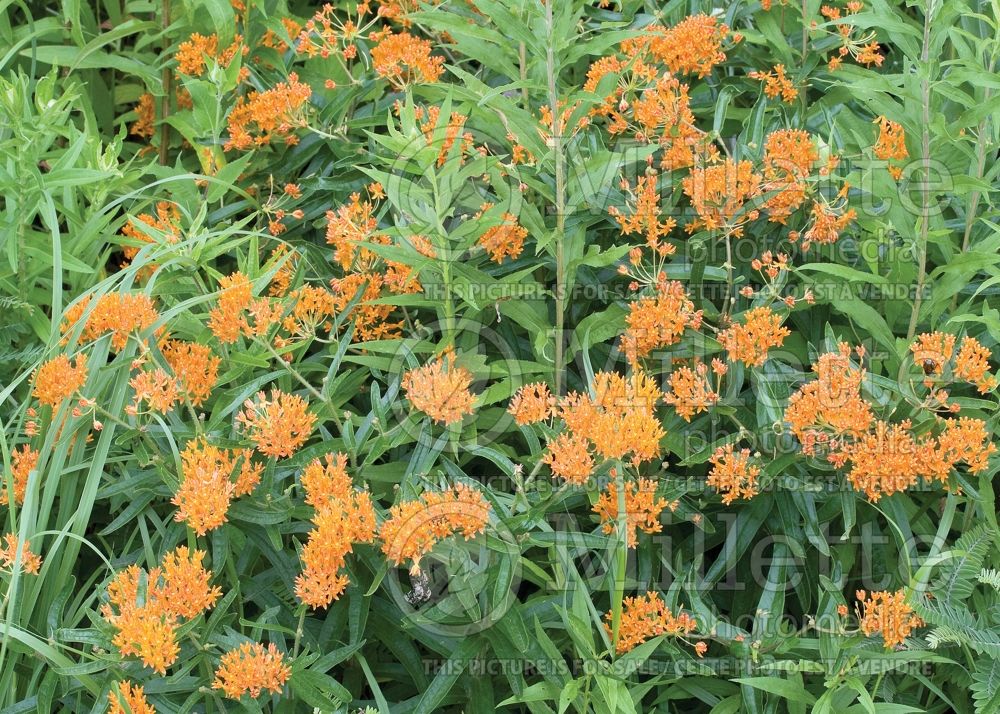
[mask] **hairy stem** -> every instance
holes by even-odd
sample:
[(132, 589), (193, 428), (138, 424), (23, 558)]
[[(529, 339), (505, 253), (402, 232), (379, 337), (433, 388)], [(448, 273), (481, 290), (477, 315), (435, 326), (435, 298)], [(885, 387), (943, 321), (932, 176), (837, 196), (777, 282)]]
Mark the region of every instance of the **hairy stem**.
[(555, 294), (555, 341), (553, 378), (555, 395), (560, 395), (563, 389), (564, 345), (563, 335), (565, 315), (566, 270), (564, 251), (565, 221), (565, 158), (563, 154), (563, 129), (556, 85), (556, 68), (554, 44), (554, 25), (552, 3), (546, 3), (546, 26), (549, 39), (547, 50), (546, 70), (547, 74), (549, 102), (552, 120), (552, 132), (550, 145), (553, 151), (555, 164), (555, 202), (556, 222), (554, 242), (555, 248), (556, 277)]

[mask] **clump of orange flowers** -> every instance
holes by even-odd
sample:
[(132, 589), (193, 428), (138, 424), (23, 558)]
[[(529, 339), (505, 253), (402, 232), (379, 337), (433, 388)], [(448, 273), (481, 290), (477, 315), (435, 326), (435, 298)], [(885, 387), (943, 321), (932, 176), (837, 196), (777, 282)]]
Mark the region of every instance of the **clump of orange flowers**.
[(212, 689), (221, 689), (228, 698), (239, 700), (245, 693), (256, 699), (265, 689), (279, 695), (291, 674), (291, 670), (284, 662), (284, 656), (272, 642), (265, 648), (262, 644), (246, 642), (224, 654), (216, 671)]
[(394, 34), (388, 31), (371, 50), (373, 65), (377, 74), (386, 79), (395, 87), (401, 89), (416, 83), (436, 83), (443, 72), (444, 58), (431, 55), (432, 44), (429, 40), (420, 39), (406, 32)]
[(461, 421), (465, 416), (473, 413), (474, 395), (469, 391), (473, 378), (472, 373), (462, 367), (456, 365), (454, 352), (448, 350), (441, 356), (418, 368), (411, 369), (404, 374), (401, 385), (408, 399), (415, 408), (423, 412), (433, 420), (446, 426)]
[(798, 91), (787, 77), (784, 65), (778, 64), (766, 72), (756, 71), (751, 71), (748, 76), (764, 83), (764, 92), (767, 97), (772, 99), (780, 95), (783, 102), (791, 104), (797, 97)]
[(676, 411), (685, 421), (690, 422), (692, 416), (705, 411), (719, 400), (719, 395), (713, 388), (707, 377), (708, 367), (703, 363), (698, 363), (693, 370), (686, 365), (678, 368), (671, 373), (669, 381), (669, 387), (664, 396), (664, 402), (673, 406)]
[(302, 484), (306, 492), (306, 502), (316, 510), (312, 520), (314, 527), (302, 552), (303, 572), (296, 577), (295, 590), (300, 600), (312, 608), (325, 607), (338, 598), (349, 583), (348, 577), (341, 572), (345, 564), (346, 555), (352, 552), (354, 543), (368, 543), (374, 540), (376, 529), (375, 512), (368, 492), (355, 489), (346, 470), (347, 456), (340, 453), (327, 455), (325, 461), (313, 460), (302, 473)]
[(218, 369), (222, 359), (213, 355), (210, 346), (179, 340), (166, 340), (159, 346), (164, 358), (179, 382), (179, 389), (181, 396), (189, 401), (194, 406), (200, 406), (210, 395), (218, 379)]
[(504, 213), (501, 219), (501, 224), (489, 227), (478, 239), (478, 243), (490, 256), (493, 261), (499, 264), (506, 258), (516, 259), (523, 249), (524, 241), (528, 234), (527, 230), (518, 223), (515, 215), (508, 213)]
[(221, 594), (221, 589), (208, 585), (212, 575), (201, 566), (205, 553), (199, 550), (191, 551), (184, 545), (165, 555), (162, 565), (145, 573), (135, 564), (119, 572), (108, 586), (108, 601), (101, 606), (102, 617), (117, 630), (113, 642), (123, 656), (136, 655), (147, 666), (163, 675), (179, 654), (176, 629), (181, 618), (191, 619), (213, 606)]
[(55, 409), (66, 399), (74, 395), (86, 382), (88, 371), (82, 355), (77, 355), (74, 365), (66, 355), (59, 355), (39, 366), (34, 376), (35, 385), (32, 393), (40, 402)]
[(258, 451), (267, 456), (278, 458), (288, 457), (295, 453), (307, 440), (316, 421), (316, 416), (308, 411), (308, 403), (297, 395), (289, 394), (277, 389), (272, 389), (270, 398), (262, 391), (257, 394), (255, 399), (247, 399), (242, 410), (237, 416), (237, 423), (241, 425), (247, 437), (254, 442)]
[[(101, 296), (91, 310), (84, 323), (81, 337), (85, 341), (95, 340), (106, 334), (111, 334), (111, 346), (118, 351), (124, 349), (130, 334), (149, 329), (160, 317), (152, 298), (142, 292), (137, 294), (116, 292), (110, 292)], [(88, 295), (66, 310), (60, 330), (64, 335), (74, 328), (90, 305), (91, 297)]]
[(440, 540), (460, 533), (467, 540), (485, 531), (488, 522), (490, 505), (479, 491), (467, 485), (460, 483), (444, 491), (426, 491), (416, 500), (402, 502), (391, 507), (388, 518), (380, 527), (379, 536), (382, 541), (382, 551), (396, 566), (411, 560), (410, 572), (417, 575), (420, 571), (420, 559), (432, 549)]
[[(624, 493), (626, 524), (626, 541), (629, 548), (637, 547), (638, 530), (648, 534), (659, 532), (663, 529), (659, 519), (664, 508), (677, 507), (665, 499), (656, 497), (656, 482), (649, 479), (640, 478), (635, 482), (624, 483)], [(603, 532), (609, 535), (615, 532), (618, 524), (619, 511), (618, 492), (615, 483), (611, 481), (592, 509), (600, 518)]]
[(12, 569), (19, 555), (20, 565), (22, 571), (31, 574), (39, 574), (42, 562), (41, 557), (30, 550), (30, 541), (25, 540), (18, 549), (18, 535), (13, 533), (4, 534), (4, 546), (0, 548), (0, 567), (7, 569)]
[(244, 150), (269, 144), (276, 137), (283, 138), (286, 144), (295, 144), (298, 140), (296, 135), (292, 133), (295, 128), (305, 125), (304, 111), (312, 91), (309, 85), (299, 82), (297, 73), (290, 73), (287, 80), (263, 92), (252, 91), (245, 97), (239, 97), (228, 118), (229, 138), (223, 148), (227, 151), (233, 149)]
[(692, 168), (690, 174), (682, 180), (683, 192), (691, 201), (696, 217), (685, 226), (689, 233), (699, 229), (720, 230), (734, 236), (742, 235), (745, 224), (756, 219), (760, 212), (750, 203), (762, 193), (762, 176), (754, 171), (753, 164), (747, 160), (736, 161), (728, 158), (724, 162), (699, 165)]
[(710, 73), (713, 67), (726, 60), (726, 55), (722, 47), (729, 34), (729, 28), (712, 16), (701, 14), (688, 17), (672, 27), (656, 25), (649, 27), (644, 35), (622, 44), (626, 54), (633, 54), (639, 49), (647, 47), (654, 58), (664, 64), (672, 74), (693, 74), (701, 78)]
[(155, 710), (146, 700), (143, 687), (135, 685), (127, 681), (120, 681), (118, 685), (118, 692), (108, 691), (109, 708), (107, 714), (155, 714)]
[(629, 313), (626, 318), (626, 329), (622, 337), (622, 345), (630, 364), (636, 364), (639, 358), (649, 355), (653, 350), (672, 345), (680, 341), (685, 329), (689, 327), (696, 329), (701, 325), (702, 313), (695, 310), (694, 304), (688, 297), (683, 284), (678, 281), (657, 280), (654, 295), (643, 296), (629, 305)]
[(551, 393), (547, 384), (540, 382), (523, 385), (512, 398), (508, 410), (517, 425), (524, 426), (547, 420), (554, 413), (556, 400)]
[[(876, 157), (881, 160), (888, 161), (894, 160), (900, 161), (908, 157), (908, 153), (905, 143), (905, 132), (900, 124), (892, 121), (883, 116), (879, 116), (873, 121), (879, 125), (879, 135), (873, 150)], [(901, 177), (902, 167), (889, 165), (888, 172), (897, 180)]]
[(179, 385), (176, 379), (161, 368), (153, 368), (155, 369), (142, 371), (130, 380), (129, 385), (134, 389), (134, 400), (131, 413), (137, 413), (142, 402), (148, 403), (151, 410), (165, 414), (173, 409), (174, 404), (179, 400)]
[[(13, 502), (18, 504), (23, 503), (31, 471), (37, 467), (39, 451), (31, 448), (28, 444), (23, 444), (20, 450), (14, 448), (11, 453), (11, 475)], [(11, 501), (11, 495), (5, 483), (0, 489), (0, 505), (8, 505)]]
[[(177, 243), (180, 239), (180, 211), (175, 203), (168, 201), (158, 201), (155, 206), (155, 215), (144, 213), (138, 215), (135, 221), (130, 219), (122, 229), (122, 235), (140, 243), (156, 243), (161, 240), (160, 235), (169, 244)], [(122, 250), (124, 254), (126, 265), (134, 259), (139, 251), (139, 246), (123, 245)], [(156, 265), (152, 265), (140, 275), (150, 275), (155, 269)]]
[(727, 505), (740, 498), (750, 499), (758, 493), (758, 477), (760, 473), (760, 467), (751, 463), (751, 455), (749, 449), (743, 449), (737, 452), (731, 443), (723, 447), (719, 447), (710, 458), (712, 467), (707, 478), (707, 485), (721, 493), (723, 503)]
[(233, 499), (251, 493), (259, 482), (264, 465), (251, 461), (252, 449), (232, 450), (212, 446), (202, 437), (189, 442), (181, 453), (181, 472), (179, 476), (179, 487), (171, 502), (179, 508), (174, 520), (186, 522), (198, 535), (203, 535), (226, 522), (228, 509)]
[(729, 359), (733, 361), (739, 360), (750, 366), (760, 366), (766, 361), (769, 349), (782, 346), (785, 338), (792, 333), (782, 325), (782, 318), (767, 307), (759, 307), (749, 310), (744, 314), (742, 322), (736, 323), (718, 333), (718, 340), (728, 354)]
[(989, 392), (997, 386), (997, 379), (988, 373), (989, 369), (988, 361), (992, 352), (972, 337), (965, 337), (962, 341), (960, 350), (955, 360), (955, 376), (962, 380), (975, 384), (981, 393)]
[(858, 590), (856, 596), (859, 602), (858, 615), (862, 632), (867, 636), (882, 635), (886, 650), (891, 650), (903, 644), (914, 629), (923, 625), (923, 620), (913, 613), (912, 607), (906, 602), (906, 594), (902, 589), (894, 592), (882, 591), (868, 594), (863, 590)]
[[(620, 655), (625, 653), (653, 637), (667, 635), (683, 637), (692, 633), (697, 627), (697, 621), (684, 611), (674, 616), (658, 593), (650, 591), (644, 595), (624, 598), (618, 634), (618, 640), (615, 644), (616, 653)], [(612, 612), (605, 614), (605, 630), (612, 635)], [(696, 647), (699, 657), (704, 650)]]
[[(236, 35), (232, 43), (220, 51), (219, 46), (219, 37), (215, 34), (205, 36), (194, 32), (188, 39), (180, 44), (175, 58), (178, 63), (177, 73), (195, 77), (201, 76), (205, 72), (206, 66), (206, 59), (217, 62), (220, 67), (227, 68), (237, 56), (246, 56), (250, 49), (243, 43), (243, 39), (240, 35)], [(239, 81), (245, 80), (249, 75), (249, 70), (245, 67), (241, 67)]]

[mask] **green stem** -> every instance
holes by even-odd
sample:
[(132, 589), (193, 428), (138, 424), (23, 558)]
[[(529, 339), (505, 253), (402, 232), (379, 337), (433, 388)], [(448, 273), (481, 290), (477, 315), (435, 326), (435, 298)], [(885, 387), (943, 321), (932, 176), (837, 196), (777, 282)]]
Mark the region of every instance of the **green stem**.
[(565, 221), (565, 192), (565, 158), (563, 154), (563, 129), (556, 85), (556, 68), (554, 42), (553, 2), (547, 2), (546, 7), (546, 26), (548, 37), (546, 66), (548, 85), (549, 103), (552, 122), (551, 146), (553, 151), (555, 164), (555, 197), (556, 225), (554, 238), (556, 271), (555, 300), (555, 341), (553, 379), (554, 391), (556, 395), (562, 394), (563, 387), (565, 303), (566, 281), (566, 269), (564, 251)]
[(921, 55), (921, 62), (924, 75), (921, 84), (922, 123), (921, 146), (922, 182), (921, 186), (922, 204), (920, 232), (917, 243), (917, 252), (918, 268), (915, 294), (907, 334), (907, 342), (912, 341), (915, 334), (922, 302), (926, 276), (927, 245), (930, 215), (930, 135), (929, 131), (930, 119), (930, 64), (929, 60), (930, 42), (930, 31), (932, 16), (932, 0), (926, 0), (924, 11), (923, 43)]
[(628, 541), (628, 521), (627, 517), (623, 468), (620, 464), (615, 470), (615, 483), (617, 494), (617, 517), (616, 530), (617, 538), (615, 558), (615, 569), (614, 578), (611, 584), (612, 640), (613, 657), (617, 651), (622, 613), (626, 574)]
[[(172, 71), (168, 64), (162, 71), (162, 83), (163, 95), (160, 99), (159, 107), (160, 121), (160, 132), (159, 161), (160, 165), (167, 165), (170, 134), (170, 129), (167, 119), (169, 115), (170, 99), (173, 89), (173, 82)], [(162, 53), (166, 56), (169, 45), (169, 39), (166, 34), (170, 24), (171, 8), (171, 0), (162, 0), (162, 9), (161, 26), (164, 34)]]

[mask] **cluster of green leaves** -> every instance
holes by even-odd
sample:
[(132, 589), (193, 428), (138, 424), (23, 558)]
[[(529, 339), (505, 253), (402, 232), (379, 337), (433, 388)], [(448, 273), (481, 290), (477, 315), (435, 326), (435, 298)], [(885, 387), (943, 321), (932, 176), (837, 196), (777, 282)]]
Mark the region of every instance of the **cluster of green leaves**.
[[(7, 480), (12, 450), (23, 441), (33, 368), (62, 350), (58, 326), (65, 309), (84, 293), (142, 289), (157, 298), (165, 327), (176, 337), (212, 344), (206, 324), (220, 277), (240, 269), (262, 293), (281, 262), (267, 257), (283, 241), (300, 254), (293, 285), (339, 278), (324, 242), (324, 215), (376, 180), (387, 192), (377, 217), (388, 236), (425, 235), (445, 258), (431, 261), (393, 244), (371, 249), (419, 271), (424, 292), (380, 299), (407, 313), (405, 337), (359, 343), (349, 324), (280, 358), (261, 340), (214, 347), (223, 359), (218, 386), (196, 420), (181, 409), (149, 422), (124, 419), (136, 342), (115, 355), (98, 340), (85, 394), (114, 416), (87, 442), (88, 425), (41, 431), (39, 464), (23, 504), (9, 509), (5, 530), (29, 540), (45, 561), (40, 575), (2, 574), (0, 712), (101, 712), (115, 681), (141, 682), (157, 711), (434, 711), (627, 712), (1000, 712), (999, 531), (994, 496), (995, 462), (975, 477), (957, 476), (960, 493), (931, 488), (867, 503), (826, 462), (803, 459), (782, 427), (784, 406), (817, 355), (846, 340), (869, 349), (867, 393), (882, 418), (930, 420), (915, 404), (909, 346), (915, 333), (937, 329), (1000, 344), (998, 191), (1000, 6), (994, 2), (869, 0), (848, 22), (860, 33), (874, 32), (886, 57), (882, 67), (824, 69), (837, 44), (817, 2), (786, 3), (621, 2), (455, 0), (410, 13), (410, 32), (430, 39), (447, 60), (443, 81), (398, 92), (369, 70), (348, 75), (337, 60), (260, 48), (253, 88), (264, 91), (293, 70), (314, 88), (310, 124), (296, 145), (225, 153), (226, 119), (238, 96), (240, 62), (177, 82), (172, 54), (191, 33), (214, 31), (225, 47), (239, 30), (251, 45), (288, 15), (304, 21), (317, 9), (304, 2), (251, 1), (241, 27), (228, 0), (81, 2), (3, 2), (0, 67), (0, 446)], [(598, 489), (560, 489), (541, 468), (541, 432), (513, 426), (504, 409), (518, 386), (539, 379), (562, 391), (586, 391), (596, 370), (626, 368), (618, 347), (629, 295), (616, 269), (638, 239), (623, 237), (606, 209), (626, 203), (618, 179), (641, 175), (653, 150), (610, 137), (599, 125), (549, 138), (539, 122), (541, 108), (575, 107), (565, 124), (574, 127), (602, 97), (582, 90), (589, 65), (652, 22), (670, 25), (695, 12), (712, 12), (744, 37), (709, 77), (692, 81), (691, 104), (699, 125), (739, 155), (759, 159), (766, 136), (777, 128), (805, 128), (841, 156), (858, 220), (837, 244), (803, 251), (787, 241), (788, 226), (754, 222), (729, 258), (722, 239), (677, 230), (667, 277), (687, 282), (710, 324), (733, 311), (721, 298), (757, 280), (749, 260), (767, 250), (789, 250), (795, 269), (781, 277), (788, 292), (816, 291), (816, 304), (790, 313), (791, 338), (762, 368), (730, 367), (723, 403), (689, 422), (665, 412), (664, 466), (648, 469), (663, 497), (680, 501), (658, 537), (641, 537), (620, 580), (621, 538), (602, 532), (591, 511)], [(496, 517), (483, 539), (442, 543), (424, 565), (427, 583), (388, 566), (376, 547), (358, 546), (350, 561), (351, 587), (329, 610), (306, 611), (292, 591), (311, 514), (295, 481), (306, 463), (333, 450), (350, 454), (352, 476), (385, 508), (444, 482), (478, 483)], [(180, 449), (199, 432), (241, 446), (232, 418), (249, 396), (272, 386), (304, 395), (319, 418), (315, 437), (294, 458), (269, 462), (257, 491), (231, 506), (227, 524), (198, 540), (173, 518)], [(202, 549), (224, 596), (208, 615), (186, 624), (181, 662), (162, 678), (117, 654), (98, 611), (112, 573), (130, 563), (152, 566), (165, 551), (185, 541)], [(653, 589), (694, 614), (711, 650), (704, 661), (673, 639), (656, 638), (616, 658), (602, 620), (617, 596)], [(477, 379), (477, 415), (446, 431), (408, 407), (399, 375), (450, 344)], [(284, 695), (233, 703), (206, 688), (219, 652), (247, 639), (272, 641), (291, 656), (293, 674)], [(932, 592), (916, 609), (929, 628), (896, 652), (839, 624), (856, 588)], [(709, 458), (717, 446), (739, 440), (762, 453), (764, 493), (729, 507), (703, 485)], [(121, 270), (122, 225), (161, 199), (181, 209), (182, 242), (147, 246)], [(440, 106), (440, 127), (456, 111), (485, 154), (469, 158), (428, 145), (413, 110), (418, 106)], [(481, 229), (509, 210), (530, 234), (521, 257), (496, 266), (475, 245)], [(903, 124), (912, 161), (898, 185), (870, 155), (880, 114)], [(267, 232), (266, 192), (289, 182), (300, 185), (302, 217), (277, 239)], [(170, 111), (156, 131), (156, 152), (128, 132), (139, 96), (148, 91)], [(747, 73), (784, 63), (801, 94), (790, 106), (767, 98)], [(958, 394), (962, 412), (997, 426), (996, 397)], [(670, 355), (710, 359), (721, 350), (712, 338), (687, 336)], [(510, 134), (536, 159), (512, 167)], [(666, 194), (666, 207), (682, 212), (678, 174)], [(192, 109), (175, 106), (176, 85), (191, 93)], [(371, 62), (368, 44), (360, 40), (359, 69)], [(659, 379), (671, 370), (666, 359), (649, 367)], [(485, 201), (498, 207), (473, 219)]]

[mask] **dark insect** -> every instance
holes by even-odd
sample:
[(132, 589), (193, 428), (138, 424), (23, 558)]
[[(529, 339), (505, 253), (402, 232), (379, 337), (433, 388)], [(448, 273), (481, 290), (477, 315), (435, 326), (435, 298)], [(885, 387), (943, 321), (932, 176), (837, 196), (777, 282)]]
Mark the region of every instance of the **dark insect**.
[(924, 359), (922, 367), (925, 375), (929, 375), (937, 369), (937, 362), (932, 359)]

